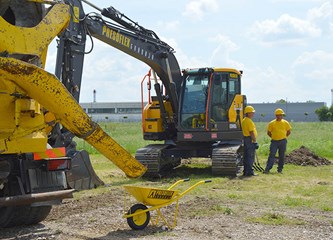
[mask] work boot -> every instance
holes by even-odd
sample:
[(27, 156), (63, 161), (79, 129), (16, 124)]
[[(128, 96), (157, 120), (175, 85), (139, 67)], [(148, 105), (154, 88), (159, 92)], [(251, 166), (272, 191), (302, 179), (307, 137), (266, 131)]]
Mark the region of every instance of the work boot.
[(269, 170), (266, 170), (262, 173), (266, 174), (269, 174)]
[(259, 175), (255, 173), (251, 173), (246, 175), (244, 175), (250, 177), (254, 176), (258, 176)]

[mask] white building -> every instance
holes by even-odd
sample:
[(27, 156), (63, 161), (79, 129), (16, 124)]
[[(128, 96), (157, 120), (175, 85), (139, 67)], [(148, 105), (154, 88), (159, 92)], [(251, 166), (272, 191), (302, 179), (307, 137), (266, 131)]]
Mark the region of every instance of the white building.
[[(91, 116), (94, 121), (101, 121), (124, 122), (140, 122), (142, 118), (142, 109), (146, 103), (142, 106), (141, 102), (93, 102), (89, 103), (80, 103), (81, 106), (89, 116)], [(254, 117), (254, 121), (260, 122), (258, 121), (266, 122), (270, 121), (275, 118), (274, 116), (274, 112), (276, 108), (282, 108), (286, 114), (285, 118), (290, 121), (305, 122), (314, 122), (319, 121), (318, 117), (315, 113), (315, 110), (327, 105), (323, 102), (295, 103), (286, 102), (288, 103), (248, 103), (248, 105), (251, 105), (255, 108), (256, 112)]]

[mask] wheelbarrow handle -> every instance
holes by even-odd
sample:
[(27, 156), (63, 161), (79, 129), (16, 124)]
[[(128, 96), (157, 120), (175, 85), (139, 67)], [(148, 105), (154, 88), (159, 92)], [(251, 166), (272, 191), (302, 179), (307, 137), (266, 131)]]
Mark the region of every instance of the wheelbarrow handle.
[(186, 182), (190, 180), (189, 178), (185, 178), (187, 179), (183, 179), (179, 180), (167, 189), (168, 190), (170, 190), (176, 186), (181, 183)]
[(211, 182), (211, 180), (202, 180), (198, 182), (193, 185), (183, 192), (178, 195), (177, 198), (181, 198), (182, 196), (186, 194), (190, 191), (197, 187), (198, 185)]

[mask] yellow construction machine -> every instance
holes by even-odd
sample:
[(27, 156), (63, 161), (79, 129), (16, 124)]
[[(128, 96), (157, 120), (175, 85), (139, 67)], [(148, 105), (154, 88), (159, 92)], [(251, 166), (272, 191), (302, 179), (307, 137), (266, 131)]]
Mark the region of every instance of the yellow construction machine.
[[(24, 224), (32, 224), (42, 221), (49, 213), (52, 205), (60, 202), (64, 198), (70, 197), (74, 189), (89, 189), (102, 183), (91, 167), (88, 152), (76, 150), (75, 144), (72, 140), (74, 136), (81, 137), (112, 161), (130, 177), (140, 177), (147, 169), (102, 130), (100, 126), (93, 122), (78, 104), (78, 97), (80, 86), (72, 81), (69, 76), (64, 79), (65, 85), (54, 75), (44, 70), (48, 46), (55, 37), (65, 32), (79, 22), (79, 16), (71, 13), (77, 8), (64, 3), (45, 1), (51, 3), (51, 7), (45, 8), (43, 1), (32, 1), (21, 0), (17, 1), (0, 1), (0, 78), (0, 211), (0, 227), (7, 227)], [(76, 35), (70, 40), (80, 47), (80, 36)], [(75, 72), (75, 67), (82, 71), (82, 66), (71, 66), (70, 71)], [(77, 55), (85, 55), (78, 50)], [(76, 51), (73, 46), (72, 52)]]
[[(32, 224), (42, 221), (48, 214), (53, 204), (58, 204), (65, 198), (70, 197), (74, 189), (88, 189), (102, 184), (90, 165), (89, 155), (86, 151), (77, 149), (73, 138), (77, 136), (85, 140), (112, 161), (130, 177), (138, 177), (142, 175), (161, 175), (180, 163), (181, 159), (197, 157), (212, 159), (212, 173), (219, 175), (236, 175), (242, 156), (241, 150), (242, 136), (240, 125), (246, 100), (245, 96), (241, 95), (241, 71), (228, 68), (201, 68), (180, 70), (173, 48), (159, 39), (156, 33), (139, 25), (112, 7), (100, 9), (86, 0), (0, 0), (0, 182), (0, 228), (24, 224)], [(95, 38), (149, 65), (152, 69), (147, 76), (149, 89), (153, 83), (155, 94), (149, 94), (148, 104), (143, 108), (142, 124), (144, 139), (160, 141), (138, 150), (134, 158), (102, 130), (100, 126), (92, 121), (78, 104), (80, 94), (84, 56), (90, 52), (85, 50), (86, 40)], [(48, 46), (56, 36), (58, 47), (55, 74), (44, 71)], [(96, 9), (97, 13), (84, 13), (83, 2)]]

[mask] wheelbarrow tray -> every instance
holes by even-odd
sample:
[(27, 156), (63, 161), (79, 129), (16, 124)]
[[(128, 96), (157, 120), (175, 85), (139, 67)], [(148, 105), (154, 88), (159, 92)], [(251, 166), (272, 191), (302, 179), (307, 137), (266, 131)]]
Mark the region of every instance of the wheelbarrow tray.
[(134, 186), (127, 185), (123, 187), (138, 201), (146, 205), (151, 206), (156, 206), (168, 203), (169, 202), (173, 202), (173, 199), (177, 197), (179, 195), (179, 191), (177, 190), (168, 190), (164, 189), (154, 188), (135, 186)]

